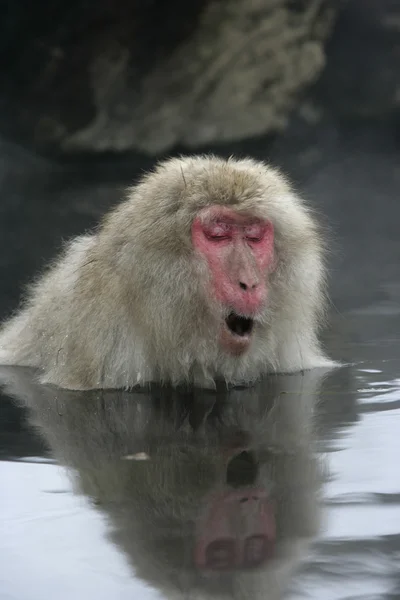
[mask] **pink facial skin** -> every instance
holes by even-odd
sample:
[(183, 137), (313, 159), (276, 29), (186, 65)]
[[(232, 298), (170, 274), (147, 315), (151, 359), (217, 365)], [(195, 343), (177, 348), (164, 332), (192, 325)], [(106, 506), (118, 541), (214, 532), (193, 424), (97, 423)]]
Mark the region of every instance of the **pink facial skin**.
[(267, 288), (266, 284), (267, 274), (273, 269), (274, 259), (274, 239), (272, 223), (252, 217), (240, 215), (233, 210), (222, 207), (214, 207), (205, 209), (206, 216), (203, 220), (201, 213), (194, 221), (192, 228), (192, 238), (195, 249), (205, 257), (210, 268), (213, 281), (213, 288), (212, 292), (215, 298), (227, 307), (241, 315), (252, 316), (264, 305), (267, 295)]
[[(225, 309), (247, 317), (254, 317), (265, 304), (267, 297), (267, 276), (275, 267), (273, 226), (269, 221), (238, 214), (234, 210), (219, 206), (214, 206), (201, 212), (194, 221), (192, 227), (192, 239), (195, 250), (205, 258), (211, 271), (212, 283), (211, 296), (223, 305)], [(247, 348), (249, 341), (245, 336), (232, 342), (232, 334), (225, 330), (222, 334), (222, 341), (224, 346), (228, 345), (232, 354), (240, 354)]]

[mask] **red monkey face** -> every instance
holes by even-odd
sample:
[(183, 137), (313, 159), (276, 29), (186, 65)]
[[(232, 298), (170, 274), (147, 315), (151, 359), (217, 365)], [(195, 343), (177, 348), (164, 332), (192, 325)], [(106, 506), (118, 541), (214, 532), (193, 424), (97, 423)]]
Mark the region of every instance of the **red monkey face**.
[(213, 299), (218, 301), (222, 307), (224, 315), (228, 314), (221, 329), (221, 344), (231, 354), (242, 354), (249, 346), (254, 327), (254, 318), (265, 306), (268, 293), (267, 281), (268, 275), (274, 268), (275, 263), (273, 226), (269, 221), (237, 213), (233, 210), (222, 206), (215, 206), (202, 210), (194, 221), (192, 227), (192, 239), (195, 250), (205, 259), (210, 270), (211, 284), (208, 292)]

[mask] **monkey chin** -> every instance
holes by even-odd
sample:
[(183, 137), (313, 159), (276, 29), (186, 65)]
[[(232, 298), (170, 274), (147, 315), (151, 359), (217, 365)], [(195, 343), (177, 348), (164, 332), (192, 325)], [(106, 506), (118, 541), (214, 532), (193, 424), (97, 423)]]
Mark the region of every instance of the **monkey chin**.
[(229, 354), (233, 356), (241, 356), (247, 351), (251, 343), (254, 326), (254, 320), (250, 317), (245, 317), (232, 312), (231, 312), (225, 320), (221, 330), (220, 339), (221, 347)]

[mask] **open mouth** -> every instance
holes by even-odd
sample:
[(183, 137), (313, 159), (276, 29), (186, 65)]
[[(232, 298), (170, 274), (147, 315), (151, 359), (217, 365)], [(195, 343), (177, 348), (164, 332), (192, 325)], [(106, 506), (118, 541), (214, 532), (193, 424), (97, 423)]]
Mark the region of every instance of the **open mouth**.
[(251, 334), (253, 327), (254, 323), (253, 319), (244, 317), (232, 312), (228, 316), (225, 321), (227, 326), (231, 333), (241, 337), (247, 336)]

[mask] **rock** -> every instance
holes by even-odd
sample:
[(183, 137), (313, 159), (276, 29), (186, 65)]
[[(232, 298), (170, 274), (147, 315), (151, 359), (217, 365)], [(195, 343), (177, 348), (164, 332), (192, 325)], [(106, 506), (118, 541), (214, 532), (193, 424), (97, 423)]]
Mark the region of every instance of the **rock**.
[(1, 105), (0, 132), (29, 144), (42, 151), (71, 153), (137, 150), (152, 154), (164, 152), (177, 145), (191, 149), (214, 142), (226, 142), (282, 130), (292, 109), (305, 89), (316, 80), (324, 65), (324, 46), (333, 26), (337, 0), (173, 0), (124, 1), (84, 3), (73, 0), (35, 4), (25, 0), (7, 0), (1, 9), (2, 51), (7, 65), (0, 76), (3, 93)]

